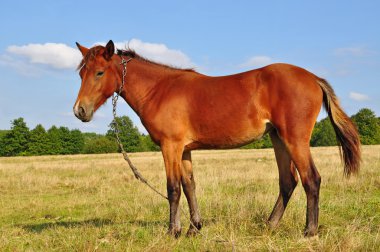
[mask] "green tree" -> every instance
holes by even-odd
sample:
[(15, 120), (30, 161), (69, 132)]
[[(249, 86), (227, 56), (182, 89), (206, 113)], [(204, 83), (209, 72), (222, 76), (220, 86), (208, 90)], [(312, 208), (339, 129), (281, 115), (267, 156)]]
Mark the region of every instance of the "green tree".
[(83, 133), (82, 133), (84, 140), (84, 145), (82, 151), (82, 153), (86, 154), (87, 153), (98, 153), (98, 152), (91, 152), (93, 151), (88, 152), (87, 150), (89, 147), (87, 146), (90, 146), (95, 143), (95, 140), (100, 138), (105, 136), (103, 135), (91, 132), (85, 132)]
[(72, 154), (77, 154), (81, 153), (84, 147), (84, 137), (80, 130), (76, 129), (70, 131), (70, 136), (69, 153)]
[(312, 134), (310, 142), (311, 146), (332, 146), (337, 145), (336, 135), (333, 127), (328, 116), (315, 124)]
[(59, 136), (58, 140), (60, 143), (61, 148), (58, 154), (64, 154), (62, 155), (71, 154), (77, 154), (81, 152), (83, 148), (84, 144), (84, 138), (79, 130), (70, 130), (66, 127), (59, 127), (58, 130), (58, 136)]
[(82, 134), (84, 138), (85, 144), (86, 142), (87, 141), (91, 139), (98, 138), (99, 138), (103, 136), (103, 135), (91, 132), (83, 132)]
[(142, 134), (140, 137), (141, 141), (140, 140), (141, 144), (140, 151), (160, 151), (160, 147), (153, 142), (150, 136), (151, 135), (146, 135)]
[(61, 136), (61, 133), (59, 129), (54, 125), (47, 131), (48, 139), (48, 147), (47, 154), (53, 155), (57, 155), (62, 153), (62, 148), (63, 148), (60, 136)]
[[(135, 152), (140, 151), (141, 145), (141, 137), (140, 139), (141, 134), (139, 132), (137, 128), (133, 123), (131, 119), (127, 116), (123, 116), (121, 117), (117, 117), (116, 119), (119, 126), (119, 131), (120, 129), (119, 136), (124, 148), (127, 152)], [(116, 141), (115, 129), (115, 125), (111, 122), (109, 126), (109, 130), (107, 132), (106, 136)]]
[(30, 136), (28, 144), (28, 154), (31, 155), (44, 155), (48, 154), (48, 146), (49, 148), (48, 141), (48, 136), (46, 131), (42, 125), (38, 124), (34, 129), (30, 131)]
[(62, 127), (57, 128), (56, 126), (52, 126), (47, 132), (48, 138), (48, 149), (47, 154), (57, 155), (62, 154), (64, 155), (69, 154), (78, 154), (82, 152), (84, 145), (84, 137), (79, 130), (70, 130), (66, 127)]
[(2, 139), (5, 135), (5, 134), (9, 132), (9, 130), (0, 130), (0, 139)]
[(114, 153), (118, 152), (118, 146), (116, 142), (108, 137), (104, 136), (99, 136), (99, 137), (87, 139), (85, 143), (83, 149), (83, 153), (89, 154), (106, 153)]
[(0, 130), (0, 156), (4, 156), (3, 151), (4, 147), (3, 149), (3, 140), (2, 140), (4, 137), (9, 131), (10, 130)]
[(1, 142), (0, 144), (1, 148), (0, 153), (3, 156), (9, 156), (26, 155), (28, 146), (29, 136), (29, 129), (24, 121), (24, 119), (20, 117), (20, 118), (16, 119), (11, 122), (12, 126), (10, 131), (9, 131), (1, 138)]
[(58, 138), (60, 142), (62, 147), (59, 153), (57, 154), (72, 154), (70, 153), (71, 145), (71, 141), (70, 130), (66, 127), (61, 126), (61, 127), (58, 128), (59, 136), (59, 138)]
[(351, 117), (355, 124), (357, 125), (358, 129), (360, 135), (361, 143), (367, 145), (376, 144), (380, 144), (380, 128), (379, 119), (378, 119), (373, 111), (367, 108), (363, 108), (357, 113)]

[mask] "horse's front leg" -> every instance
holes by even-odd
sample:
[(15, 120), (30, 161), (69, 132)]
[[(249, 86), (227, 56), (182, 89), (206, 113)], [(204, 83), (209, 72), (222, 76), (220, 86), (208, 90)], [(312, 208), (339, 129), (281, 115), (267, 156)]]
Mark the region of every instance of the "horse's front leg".
[(181, 232), (180, 215), (179, 203), (181, 194), (181, 161), (183, 150), (183, 145), (171, 141), (167, 141), (162, 144), (161, 145), (162, 152), (164, 160), (167, 179), (167, 190), (170, 208), (170, 217), (169, 228), (168, 233), (176, 238), (180, 236)]

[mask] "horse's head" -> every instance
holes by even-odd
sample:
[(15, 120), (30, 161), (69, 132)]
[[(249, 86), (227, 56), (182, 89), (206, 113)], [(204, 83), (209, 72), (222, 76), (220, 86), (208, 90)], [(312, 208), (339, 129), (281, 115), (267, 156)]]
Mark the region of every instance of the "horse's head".
[(77, 43), (78, 48), (82, 54), (83, 58), (78, 68), (81, 79), (81, 85), (77, 99), (73, 108), (75, 116), (83, 122), (87, 122), (91, 120), (95, 111), (115, 92), (120, 81), (120, 77), (118, 74), (117, 66), (118, 64), (113, 61), (114, 49), (115, 51), (114, 44), (111, 39), (105, 47), (101, 46), (96, 46), (89, 49)]

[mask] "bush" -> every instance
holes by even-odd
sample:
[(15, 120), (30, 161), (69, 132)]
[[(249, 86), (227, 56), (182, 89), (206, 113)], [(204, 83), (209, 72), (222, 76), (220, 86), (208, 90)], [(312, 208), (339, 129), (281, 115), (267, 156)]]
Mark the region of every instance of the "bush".
[(100, 137), (88, 139), (85, 143), (82, 152), (86, 154), (90, 154), (109, 153), (114, 153), (118, 152), (118, 147), (117, 143), (113, 140), (112, 140), (105, 136), (100, 136)]

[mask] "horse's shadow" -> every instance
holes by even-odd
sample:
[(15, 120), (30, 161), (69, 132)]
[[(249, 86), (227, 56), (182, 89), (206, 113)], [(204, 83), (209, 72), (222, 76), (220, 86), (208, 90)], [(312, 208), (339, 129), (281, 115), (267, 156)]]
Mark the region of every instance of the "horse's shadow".
[(20, 225), (23, 229), (29, 232), (38, 233), (42, 232), (43, 230), (48, 229), (59, 227), (70, 228), (82, 226), (86, 226), (101, 227), (106, 225), (110, 225), (114, 223), (112, 220), (108, 219), (94, 218), (95, 219), (91, 219), (80, 221), (56, 221), (33, 224), (30, 224)]
[[(60, 227), (68, 228), (72, 228), (84, 226), (95, 227), (101, 227), (109, 225), (117, 224), (113, 220), (109, 219), (96, 218), (80, 221), (55, 221), (40, 223), (19, 225), (20, 227), (29, 232), (40, 233), (45, 230)], [(163, 221), (156, 221), (134, 220), (130, 220), (123, 223), (127, 224), (134, 225), (142, 227), (164, 225), (167, 223)]]
[(167, 226), (167, 222), (166, 221), (156, 220), (130, 220), (125, 222), (128, 223), (128, 224), (142, 227), (157, 226)]

